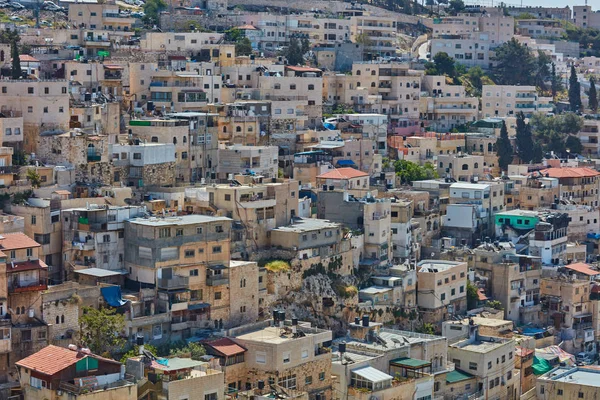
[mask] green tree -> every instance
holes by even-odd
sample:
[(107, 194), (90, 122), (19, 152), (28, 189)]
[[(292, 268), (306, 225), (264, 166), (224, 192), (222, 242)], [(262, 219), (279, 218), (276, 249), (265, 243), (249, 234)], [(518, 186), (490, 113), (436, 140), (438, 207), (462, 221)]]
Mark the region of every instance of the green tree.
[(533, 156), (532, 162), (534, 163), (538, 163), (542, 162), (544, 155), (543, 149), (542, 145), (538, 142), (537, 141), (534, 143)]
[(125, 326), (124, 316), (116, 313), (116, 309), (108, 308), (97, 309), (90, 307), (83, 307), (83, 314), (79, 317), (80, 331), (80, 336), (84, 344), (95, 354), (104, 354), (122, 346), (125, 341), (122, 335), (123, 330)]
[(581, 154), (583, 151), (583, 147), (580, 139), (576, 136), (569, 135), (566, 140), (565, 142), (565, 146), (568, 151), (572, 154)]
[(495, 74), (497, 83), (504, 85), (531, 85), (535, 84), (537, 73), (537, 61), (528, 47), (523, 45), (514, 38), (495, 49), (495, 54), (494, 61), (496, 61), (496, 65), (493, 69), (493, 73)]
[[(134, 347), (132, 348), (123, 355), (120, 360), (121, 363), (124, 364), (126, 363), (127, 359), (138, 356), (140, 354), (138, 345), (134, 345)], [(145, 344), (143, 349), (151, 353), (155, 356), (159, 356), (158, 349), (154, 346), (149, 344)]]
[(146, 24), (151, 25), (160, 25), (160, 13), (167, 8), (167, 3), (163, 0), (147, 0), (143, 6), (145, 15), (144, 19), (143, 19)]
[(467, 281), (467, 309), (471, 310), (477, 307), (478, 299), (479, 299), (478, 292), (478, 288), (473, 284), (469, 281)]
[(538, 55), (537, 57), (535, 83), (536, 86), (542, 89), (546, 89), (545, 80), (550, 76), (551, 72), (550, 67), (552, 64), (552, 58), (545, 53), (538, 50)]
[(509, 139), (506, 124), (503, 120), (501, 129), (500, 136), (497, 140), (496, 145), (498, 158), (500, 167), (502, 171), (507, 171), (508, 165), (512, 162), (513, 154), (513, 149)]
[(27, 170), (26, 177), (34, 188), (39, 188), (41, 184), (41, 178), (39, 174), (35, 169), (31, 168)]
[(466, 76), (469, 81), (476, 91), (476, 94), (480, 96), (481, 94), (483, 83), (483, 78), (485, 74), (481, 67), (477, 66), (473, 66), (467, 71)]
[(553, 98), (555, 98), (558, 92), (562, 91), (563, 87), (561, 77), (557, 75), (556, 71), (556, 67), (555, 63), (552, 63), (551, 68), (551, 86), (552, 94)]
[(521, 112), (517, 115), (516, 126), (516, 141), (517, 153), (522, 162), (529, 163), (533, 158), (533, 150), (534, 146), (533, 137), (530, 125), (525, 122), (525, 115)]
[(453, 15), (456, 15), (464, 11), (466, 7), (464, 1), (462, 0), (450, 0), (448, 4), (448, 12)]
[(311, 48), (309, 39), (305, 37), (301, 39), (301, 46), (302, 54), (305, 54), (309, 52)]
[(487, 307), (492, 308), (496, 310), (503, 310), (504, 308), (501, 302), (497, 300), (490, 300), (492, 301), (487, 301), (485, 305)]
[(28, 156), (26, 152), (22, 150), (14, 150), (12, 157), (12, 165), (18, 166), (22, 166), (27, 165)]
[(453, 78), (456, 74), (455, 64), (455, 60), (446, 53), (444, 52), (438, 52), (433, 58), (433, 62), (426, 63), (426, 73), (429, 75), (446, 75)]
[(245, 56), (252, 54), (252, 45), (249, 39), (250, 38), (245, 37), (238, 41), (235, 45), (235, 49), (236, 55)]
[(199, 361), (206, 353), (205, 348), (201, 344), (193, 342), (187, 343), (187, 345), (184, 341), (182, 346), (173, 346), (170, 352), (170, 356), (185, 357), (189, 357), (195, 360)]
[(417, 331), (420, 333), (431, 335), (435, 335), (435, 328), (433, 324), (429, 323), (425, 323), (419, 328), (417, 328)]
[(402, 182), (408, 184), (414, 181), (424, 180), (431, 179), (439, 177), (434, 167), (431, 163), (425, 163), (424, 167), (417, 164), (406, 160), (396, 160), (394, 164), (396, 175), (400, 177)]
[(18, 45), (20, 38), (16, 30), (15, 30), (11, 37), (10, 46), (11, 44), (11, 55), (12, 59), (11, 78), (14, 79), (20, 79), (22, 75), (22, 72), (19, 55), (19, 47)]
[(569, 100), (571, 111), (576, 112), (581, 110), (582, 106), (580, 92), (580, 84), (577, 77), (576, 71), (574, 66), (571, 66), (571, 69), (569, 81), (569, 88), (568, 92)]
[(293, 65), (294, 66), (303, 64), (304, 62), (303, 54), (301, 52), (301, 46), (297, 38), (291, 38), (289, 45), (284, 54), (287, 60), (289, 65)]
[(589, 106), (593, 113), (597, 113), (598, 107), (598, 98), (597, 91), (595, 85), (595, 81), (594, 77), (590, 77), (590, 89), (588, 94), (589, 102)]

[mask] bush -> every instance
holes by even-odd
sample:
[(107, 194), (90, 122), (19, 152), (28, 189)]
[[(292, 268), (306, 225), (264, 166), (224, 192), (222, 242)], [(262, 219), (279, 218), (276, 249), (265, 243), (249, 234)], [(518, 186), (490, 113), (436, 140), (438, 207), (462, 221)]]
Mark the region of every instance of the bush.
[(268, 271), (273, 272), (284, 272), (289, 270), (290, 266), (289, 262), (282, 260), (274, 260), (265, 264), (265, 267)]

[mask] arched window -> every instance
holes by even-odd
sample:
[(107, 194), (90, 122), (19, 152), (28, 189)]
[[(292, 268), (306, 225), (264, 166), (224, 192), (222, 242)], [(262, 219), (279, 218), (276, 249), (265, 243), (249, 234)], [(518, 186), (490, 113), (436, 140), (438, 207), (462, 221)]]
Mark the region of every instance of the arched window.
[(222, 131), (223, 133), (227, 133), (227, 126), (223, 126)]
[(243, 129), (239, 126), (236, 126), (236, 132), (241, 132), (242, 130)]
[(488, 152), (492, 152), (493, 148), (493, 147), (492, 143), (488, 143)]
[(274, 89), (279, 90), (281, 87), (282, 86), (278, 83), (274, 85)]
[(453, 164), (451, 163), (449, 163), (449, 167), (448, 165), (449, 169), (451, 169), (453, 168)]
[(23, 305), (21, 308), (21, 314), (23, 314), (24, 316), (25, 312), (25, 308)]
[(176, 146), (177, 142), (177, 138), (175, 137), (173, 137), (173, 144), (175, 144)]
[(20, 309), (18, 306), (16, 309), (16, 314), (19, 315), (20, 315)]
[(462, 166), (462, 170), (467, 170), (469, 169), (468, 164), (463, 164)]
[(56, 316), (56, 320), (55, 318), (56, 321), (56, 324), (59, 324), (59, 316)]
[(64, 315), (61, 315), (61, 323), (64, 323), (65, 320)]
[(87, 151), (88, 156), (94, 156), (96, 155), (95, 148), (94, 144), (90, 143), (88, 146)]
[(357, 70), (356, 73), (357, 76), (360, 76), (361, 74), (361, 70)]
[(252, 126), (248, 126), (247, 131), (249, 132), (253, 132), (253, 127)]
[(376, 83), (374, 82), (372, 82), (371, 85), (371, 87), (374, 87), (372, 88), (376, 87)]
[(479, 168), (479, 166), (477, 162), (474, 163), (474, 167), (475, 169)]
[(376, 71), (374, 69), (372, 72), (371, 70), (371, 75), (374, 76), (376, 75)]
[(440, 162), (439, 164), (439, 168), (443, 168), (443, 162)]
[(359, 82), (357, 82), (357, 88), (360, 87), (361, 87), (361, 83)]
[(408, 93), (406, 96), (406, 100), (410, 100), (410, 96)]
[(187, 137), (185, 136), (184, 135), (182, 139), (183, 143), (187, 143)]

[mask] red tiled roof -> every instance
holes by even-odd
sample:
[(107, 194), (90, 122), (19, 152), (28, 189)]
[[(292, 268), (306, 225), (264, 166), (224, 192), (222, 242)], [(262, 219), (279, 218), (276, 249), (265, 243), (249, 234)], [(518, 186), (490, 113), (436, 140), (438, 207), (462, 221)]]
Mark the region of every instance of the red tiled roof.
[(29, 55), (25, 55), (27, 54), (23, 55), (19, 55), (19, 60), (23, 62), (39, 62), (39, 60)]
[(7, 273), (17, 272), (24, 271), (40, 269), (47, 269), (48, 267), (46, 263), (41, 260), (31, 260), (33, 261), (18, 262), (14, 263), (14, 267), (13, 269), (12, 264), (8, 263), (6, 269)]
[(573, 263), (575, 264), (566, 265), (565, 267), (574, 271), (590, 276), (595, 276), (600, 274), (600, 272), (595, 270), (591, 269), (589, 265), (584, 263)]
[(5, 251), (6, 250), (14, 250), (27, 248), (40, 247), (40, 244), (35, 241), (26, 235), (22, 233), (7, 233), (0, 235), (0, 249)]
[(73, 350), (52, 345), (50, 345), (27, 357), (15, 363), (17, 364), (15, 365), (36, 371), (43, 374), (51, 376), (67, 368), (83, 358), (87, 357), (87, 355)]
[(592, 177), (600, 175), (600, 172), (590, 168), (584, 167), (564, 167), (562, 168), (550, 168), (543, 170), (539, 171), (543, 176), (547, 175), (553, 178), (573, 178)]
[(317, 178), (332, 179), (338, 179), (338, 180), (355, 178), (360, 177), (364, 177), (368, 176), (368, 174), (359, 170), (352, 168), (338, 168), (323, 174), (317, 176)]
[(104, 69), (111, 70), (123, 70), (124, 68), (123, 66), (119, 65), (109, 65), (105, 64), (104, 67)]
[(488, 300), (487, 296), (485, 295), (481, 289), (478, 289), (477, 292), (479, 301), (483, 301)]
[(247, 350), (232, 340), (228, 338), (222, 338), (213, 341), (205, 342), (205, 344), (224, 356), (228, 356), (227, 357), (242, 353), (243, 353)]
[(57, 191), (51, 192), (59, 195), (71, 195), (71, 192), (67, 190), (55, 190)]
[(285, 68), (292, 71), (301, 72), (321, 72), (323, 71), (317, 68), (301, 66), (286, 66)]
[(243, 30), (257, 30), (259, 29), (254, 26), (249, 24), (245, 25), (243, 25), (236, 28), (236, 29)]

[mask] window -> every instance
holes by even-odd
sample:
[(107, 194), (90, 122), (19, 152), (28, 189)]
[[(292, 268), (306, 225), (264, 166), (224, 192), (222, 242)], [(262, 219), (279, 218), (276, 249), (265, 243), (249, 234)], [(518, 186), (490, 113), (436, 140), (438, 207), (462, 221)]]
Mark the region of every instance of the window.
[(266, 353), (264, 352), (256, 352), (256, 363), (263, 364), (267, 363), (266, 362)]
[[(198, 274), (199, 270), (197, 269), (192, 269), (194, 270), (190, 270), (189, 273), (190, 276), (198, 276)], [(186, 253), (187, 255), (187, 250)], [(193, 250), (192, 251), (193, 253)]]
[(231, 201), (231, 195), (229, 194), (225, 194), (224, 198), (226, 202), (227, 201)]
[(290, 363), (291, 359), (291, 352), (288, 351), (283, 353), (283, 363)]
[[(21, 333), (21, 341), (26, 342), (30, 342), (32, 339), (31, 330), (23, 330)], [(21, 313), (24, 314), (24, 308), (22, 308)]]
[(305, 379), (305, 385), (311, 385), (312, 383), (312, 376), (306, 376)]
[(141, 158), (141, 153), (134, 153), (133, 155), (133, 159), (140, 160), (141, 160), (142, 156)]
[(301, 358), (304, 359), (308, 358), (308, 355), (309, 353), (307, 349), (303, 349), (301, 353)]
[(315, 89), (315, 86), (313, 84), (309, 84), (308, 86), (308, 90), (311, 91)]
[(28, 94), (34, 94), (34, 88), (32, 87), (28, 87)]
[(325, 372), (320, 372), (319, 375), (319, 379), (320, 381), (324, 381), (325, 379)]
[(222, 293), (220, 292), (215, 292), (214, 297), (215, 300), (221, 300), (222, 296)]
[(32, 376), (30, 376), (30, 386), (35, 388), (40, 389), (42, 388), (42, 380), (39, 379)]
[(296, 389), (296, 375), (294, 374), (295, 375), (291, 375), (279, 378), (278, 383), (281, 387), (289, 389)]
[(176, 232), (176, 236), (183, 236), (183, 229), (177, 229)]
[(28, 248), (27, 250), (26, 248), (26, 256), (28, 257), (32, 257), (33, 255), (33, 250), (32, 248)]
[(222, 226), (220, 225), (219, 225), (215, 227), (215, 232), (218, 233), (223, 233), (224, 231)]
[(203, 230), (202, 231), (202, 227), (197, 227), (196, 230), (196, 234), (202, 234)]
[(290, 90), (296, 90), (296, 84), (291, 84), (290, 86)]
[(10, 253), (10, 258), (12, 259), (16, 258), (16, 252), (15, 250), (11, 250)]
[(171, 237), (171, 232), (170, 228), (160, 228), (159, 231), (159, 238), (166, 238)]
[(470, 362), (469, 365), (469, 370), (477, 370), (478, 366), (478, 364), (474, 362)]
[(492, 361), (488, 362), (488, 369), (491, 369), (492, 367), (492, 362), (490, 362)]
[(213, 246), (212, 251), (213, 254), (217, 254), (221, 253), (222, 249), (221, 246)]
[(161, 261), (177, 259), (179, 256), (179, 252), (177, 247), (167, 247), (160, 249), (160, 255)]
[[(191, 258), (195, 256), (195, 250), (185, 250), (185, 257), (187, 258)], [(197, 274), (197, 269), (196, 272)]]
[(33, 113), (33, 107), (32, 106), (28, 106), (28, 113)]
[(558, 396), (562, 396), (563, 394), (563, 390), (561, 389), (557, 389), (557, 394)]
[(580, 399), (584, 398), (584, 393), (582, 392), (578, 392), (578, 398), (582, 398)]

